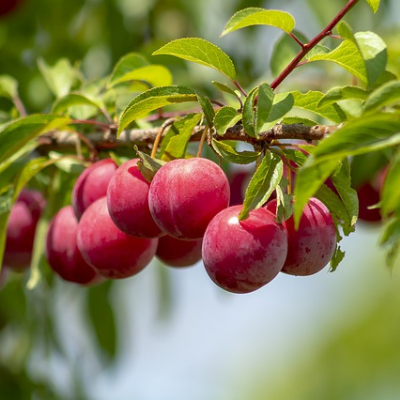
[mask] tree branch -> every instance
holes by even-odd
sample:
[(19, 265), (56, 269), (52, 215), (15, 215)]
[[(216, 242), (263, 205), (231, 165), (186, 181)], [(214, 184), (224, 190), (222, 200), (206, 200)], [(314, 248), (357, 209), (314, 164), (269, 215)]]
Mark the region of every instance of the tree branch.
[[(278, 124), (267, 131), (260, 133), (257, 139), (246, 134), (242, 126), (236, 126), (229, 128), (223, 136), (219, 136), (215, 131), (212, 136), (216, 140), (230, 140), (246, 142), (252, 144), (268, 143), (274, 140), (282, 140), (286, 139), (312, 141), (321, 139), (338, 129), (338, 126), (327, 126), (323, 125), (311, 126), (306, 126), (299, 124)], [(123, 132), (119, 138), (112, 132), (94, 132), (85, 136), (95, 149), (100, 150), (109, 150), (121, 147), (131, 147), (136, 144), (139, 147), (149, 147), (153, 144), (159, 130), (159, 128), (152, 128), (148, 129), (136, 129)], [(74, 147), (79, 139), (74, 133), (68, 132), (53, 131), (39, 137), (39, 143), (43, 151), (67, 149)], [(197, 126), (193, 132), (190, 141), (196, 142), (200, 141), (205, 128), (205, 126)], [(163, 137), (167, 133), (168, 129), (163, 131)]]

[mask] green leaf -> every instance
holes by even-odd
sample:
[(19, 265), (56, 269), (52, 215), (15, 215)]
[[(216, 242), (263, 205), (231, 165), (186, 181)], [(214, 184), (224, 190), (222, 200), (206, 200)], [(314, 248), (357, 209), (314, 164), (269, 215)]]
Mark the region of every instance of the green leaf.
[(90, 323), (94, 331), (96, 341), (104, 356), (108, 362), (113, 361), (117, 354), (118, 345), (117, 326), (114, 311), (110, 301), (112, 285), (112, 281), (110, 280), (101, 284), (101, 285), (89, 288), (87, 295), (87, 311)]
[(347, 216), (344, 220), (348, 222), (346, 227), (344, 225), (344, 234), (347, 236), (350, 232), (354, 231), (354, 227), (357, 220), (359, 208), (358, 197), (356, 190), (352, 189), (352, 184), (350, 170), (350, 166), (349, 162), (346, 157), (341, 163), (340, 168), (335, 171), (331, 176), (331, 180), (341, 199), (347, 212)]
[(45, 133), (55, 129), (61, 128), (70, 123), (70, 119), (50, 114), (44, 115), (33, 115), (13, 121), (5, 125), (0, 131), (0, 146), (1, 150), (0, 155), (0, 165), (26, 145), (33, 139)]
[(212, 83), (215, 87), (221, 91), (232, 95), (238, 98), (238, 94), (235, 91), (235, 90), (224, 84), (219, 82), (213, 81), (212, 82)]
[(271, 109), (268, 117), (266, 123), (268, 124), (262, 127), (262, 130), (266, 130), (271, 128), (276, 122), (281, 120), (285, 115), (291, 111), (294, 106), (294, 96), (290, 93), (280, 93), (275, 95)]
[(209, 67), (213, 68), (229, 77), (230, 79), (234, 80), (236, 76), (235, 66), (229, 56), (218, 47), (212, 43), (200, 38), (183, 38), (171, 41), (152, 54), (155, 55), (170, 55), (200, 64)]
[(266, 25), (275, 27), (280, 29), (287, 33), (292, 32), (295, 26), (295, 21), (292, 15), (286, 12), (278, 10), (267, 10), (262, 8), (250, 7), (239, 11), (233, 15), (226, 25), (221, 35), (223, 36), (229, 33), (245, 27), (257, 25)]
[(120, 59), (115, 66), (111, 74), (109, 81), (109, 86), (111, 87), (115, 85), (120, 82), (123, 82), (125, 76), (135, 70), (149, 65), (150, 63), (141, 55), (137, 53), (129, 53)]
[(51, 91), (56, 97), (61, 97), (66, 95), (70, 90), (74, 82), (77, 78), (77, 73), (75, 69), (70, 64), (69, 60), (65, 59), (60, 59), (54, 66), (50, 66), (42, 59), (38, 59), (38, 67)]
[(330, 263), (330, 272), (334, 272), (343, 260), (345, 256), (345, 252), (341, 250), (341, 246), (337, 246), (333, 256), (332, 257)]
[(18, 94), (18, 82), (12, 77), (8, 75), (0, 75), (0, 97), (5, 97), (11, 100), (13, 100)]
[(396, 212), (396, 214), (400, 214), (400, 184), (399, 186), (400, 178), (400, 155), (398, 152), (393, 160), (393, 161), (387, 174), (381, 195), (381, 212), (384, 217), (388, 217), (391, 213)]
[(365, 90), (355, 86), (346, 86), (342, 87), (335, 87), (329, 90), (321, 99), (318, 104), (318, 106), (322, 106), (334, 103), (341, 100), (353, 99), (357, 99), (364, 100), (368, 97), (368, 92)]
[(259, 208), (266, 202), (281, 180), (283, 172), (283, 163), (280, 157), (267, 151), (262, 161), (253, 176), (246, 191), (245, 198), (242, 210), (239, 216), (239, 221), (247, 218), (251, 210)]
[(258, 87), (256, 87), (251, 90), (246, 99), (244, 103), (242, 116), (244, 129), (247, 134), (252, 137), (256, 137), (255, 124), (255, 113), (254, 106), (255, 98), (258, 93)]
[(260, 156), (262, 152), (248, 151), (237, 152), (232, 146), (224, 142), (213, 139), (212, 142), (212, 146), (217, 153), (222, 157), (228, 161), (233, 163), (240, 164), (249, 164), (256, 161)]
[[(345, 39), (340, 45), (328, 53), (316, 54), (307, 58), (308, 62), (321, 61), (321, 60), (334, 62), (364, 82), (371, 86), (381, 75), (385, 71), (387, 62), (387, 54), (386, 45), (380, 37), (374, 33), (370, 32), (359, 32), (354, 35), (353, 39)], [(346, 31), (347, 36), (350, 37), (349, 31)]]
[(197, 101), (197, 95), (192, 89), (181, 86), (168, 86), (164, 87), (159, 87), (150, 89), (134, 98), (125, 109), (122, 114), (119, 122), (118, 133), (118, 137), (124, 129), (128, 128), (128, 125), (137, 119), (143, 118), (151, 112), (165, 106), (178, 103), (193, 101)]
[(56, 113), (61, 113), (71, 107), (80, 106), (88, 106), (93, 107), (99, 110), (104, 106), (102, 104), (99, 100), (91, 99), (87, 96), (77, 93), (70, 93), (58, 99), (53, 105), (52, 112), (58, 114)]
[(268, 121), (269, 117), (272, 107), (274, 99), (274, 93), (270, 86), (265, 83), (259, 84), (258, 95), (256, 115), (256, 122), (255, 131), (257, 136), (262, 129), (264, 124)]
[(397, 258), (400, 248), (400, 219), (398, 215), (395, 215), (388, 220), (384, 225), (382, 234), (379, 242), (380, 246), (384, 249), (386, 258), (386, 263), (389, 268), (393, 268), (395, 262)]
[(209, 98), (205, 96), (198, 94), (197, 99), (205, 117), (208, 125), (210, 127), (212, 127), (215, 114), (215, 112), (211, 102)]
[(166, 162), (158, 159), (152, 158), (148, 155), (138, 150), (137, 146), (135, 144), (134, 148), (140, 160), (137, 165), (144, 178), (150, 183), (156, 173), (162, 166), (166, 164)]
[(304, 207), (308, 202), (309, 199), (315, 195), (327, 178), (331, 175), (334, 170), (340, 166), (340, 160), (332, 159), (322, 161), (316, 160), (311, 154), (307, 159), (303, 166), (298, 171), (295, 182), (294, 195), (295, 201), (294, 205), (295, 207), (294, 216), (295, 226), (297, 227), (299, 223)]
[(400, 138), (399, 134), (400, 130), (400, 115), (395, 113), (388, 114), (382, 113), (374, 113), (364, 115), (360, 118), (349, 121), (344, 126), (321, 141), (313, 153), (313, 156), (319, 159), (340, 159), (348, 156), (366, 153), (388, 147), (399, 143)]
[(306, 93), (302, 93), (298, 91), (295, 91), (290, 94), (292, 94), (294, 99), (294, 106), (312, 112), (336, 123), (342, 122), (346, 120), (346, 116), (340, 107), (336, 103), (332, 104), (318, 106), (319, 102), (324, 96), (323, 92), (315, 91), (309, 91)]
[(109, 84), (112, 86), (118, 85), (117, 84), (129, 81), (144, 81), (154, 87), (159, 86), (167, 86), (172, 85), (173, 78), (171, 73), (168, 68), (161, 65), (148, 65), (136, 69), (126, 74), (118, 79)]
[[(272, 72), (274, 76), (277, 76), (283, 71), (296, 55), (299, 52), (300, 48), (299, 44), (294, 41), (289, 35), (283, 34), (274, 45), (270, 60), (270, 67)], [(304, 43), (308, 43), (308, 39), (302, 33), (297, 31), (293, 31), (297, 38)]]
[(380, 3), (381, 0), (366, 0), (366, 1), (370, 6), (374, 13), (376, 13), (378, 11)]
[(241, 120), (242, 116), (237, 110), (232, 107), (228, 106), (224, 106), (217, 111), (214, 118), (213, 122), (218, 135), (223, 136), (228, 129), (234, 126), (237, 122)]
[(397, 81), (390, 81), (377, 89), (371, 93), (369, 97), (366, 100), (363, 107), (364, 111), (371, 111), (389, 105), (397, 103), (400, 99), (400, 81), (396, 80)]
[(282, 120), (282, 124), (301, 124), (307, 126), (314, 126), (318, 125), (318, 122), (314, 120), (309, 119), (309, 118), (293, 116), (294, 117), (284, 117)]
[(167, 161), (179, 158), (184, 158), (186, 151), (188, 143), (192, 135), (193, 131), (195, 127), (201, 119), (201, 114), (188, 114), (183, 118), (175, 122), (169, 130), (172, 131), (176, 134), (172, 137), (171, 137), (163, 153), (162, 160)]

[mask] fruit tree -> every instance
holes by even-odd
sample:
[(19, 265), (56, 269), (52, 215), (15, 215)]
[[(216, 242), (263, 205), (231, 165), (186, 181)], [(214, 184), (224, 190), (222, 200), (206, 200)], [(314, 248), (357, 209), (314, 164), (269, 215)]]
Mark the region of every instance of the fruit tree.
[[(179, 38), (162, 44), (148, 57), (138, 52), (127, 53), (114, 65), (110, 74), (95, 80), (87, 80), (79, 68), (63, 59), (52, 66), (40, 59), (39, 68), (54, 97), (53, 103), (42, 112), (30, 113), (19, 94), (17, 81), (10, 75), (0, 75), (0, 95), (8, 104), (1, 116), (0, 137), (0, 256), (3, 279), (0, 284), (6, 292), (10, 276), (25, 276), (19, 283), (32, 292), (44, 285), (50, 288), (58, 278), (80, 286), (104, 287), (105, 294), (112, 283), (138, 274), (154, 259), (180, 270), (201, 260), (212, 282), (228, 292), (245, 293), (267, 289), (269, 283), (280, 273), (303, 276), (314, 274), (326, 268), (334, 273), (346, 255), (340, 244), (363, 223), (379, 227), (388, 266), (393, 266), (400, 247), (400, 156), (400, 83), (397, 71), (388, 65), (388, 47), (380, 36), (370, 31), (355, 31), (345, 18), (367, 3), (374, 14), (379, 10), (380, 0), (349, 0), (331, 16), (325, 27), (309, 39), (297, 30), (294, 17), (286, 11), (255, 7), (240, 9), (226, 23), (221, 36), (236, 35), (235, 31), (267, 25), (281, 32), (271, 54), (271, 74), (261, 76), (249, 84), (237, 71), (234, 60), (220, 47), (200, 37)], [(183, 83), (168, 68), (175, 61), (199, 64), (199, 71), (212, 70), (218, 78), (205, 87)], [(294, 78), (307, 73), (313, 64), (322, 78), (310, 81), (308, 90), (299, 89)]]

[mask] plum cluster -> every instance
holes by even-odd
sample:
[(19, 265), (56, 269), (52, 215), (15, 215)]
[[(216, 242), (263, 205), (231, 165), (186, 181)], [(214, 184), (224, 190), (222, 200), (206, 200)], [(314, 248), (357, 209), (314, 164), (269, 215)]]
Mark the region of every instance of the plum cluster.
[[(276, 200), (271, 200), (264, 207), (251, 211), (248, 218), (239, 220), (242, 204), (230, 206), (230, 185), (224, 172), (217, 164), (205, 158), (176, 159), (162, 166), (156, 173), (150, 184), (143, 176), (138, 167), (138, 159), (129, 160), (118, 167), (112, 159), (104, 159), (93, 164), (80, 175), (75, 184), (72, 194), (72, 205), (62, 208), (54, 217), (49, 227), (46, 240), (46, 257), (53, 270), (65, 280), (82, 284), (92, 284), (107, 279), (121, 279), (135, 275), (148, 265), (155, 256), (167, 265), (174, 267), (184, 267), (192, 265), (202, 259), (207, 273), (216, 284), (226, 290), (235, 293), (249, 293), (265, 285), (281, 272), (294, 275), (308, 275), (316, 273), (325, 267), (333, 255), (336, 245), (336, 232), (333, 220), (327, 208), (317, 198), (312, 198), (304, 210), (299, 227), (296, 231), (292, 217), (279, 224), (276, 219)], [(44, 205), (44, 198), (36, 199), (39, 193), (24, 190), (11, 213), (4, 263), (19, 268), (29, 265), (35, 227)], [(21, 235), (24, 229), (13, 227), (13, 219), (22, 220), (20, 207), (26, 203), (27, 196), (31, 196), (29, 231), (24, 239), (20, 236), (20, 245), (13, 244), (12, 237)], [(22, 243), (30, 244), (23, 248)]]

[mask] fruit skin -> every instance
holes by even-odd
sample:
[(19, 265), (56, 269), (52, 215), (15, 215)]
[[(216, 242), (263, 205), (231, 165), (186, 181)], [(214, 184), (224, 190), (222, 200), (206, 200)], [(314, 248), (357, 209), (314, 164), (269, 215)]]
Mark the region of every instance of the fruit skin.
[(116, 163), (111, 159), (103, 159), (93, 164), (84, 170), (78, 178), (74, 186), (72, 194), (72, 204), (75, 215), (79, 221), (83, 213), (93, 202), (102, 197), (106, 196), (108, 185), (117, 168)]
[(368, 209), (368, 207), (372, 206), (380, 202), (380, 191), (375, 188), (371, 183), (367, 182), (356, 189), (358, 197), (359, 205), (359, 220), (376, 223), (381, 221), (382, 217), (379, 208)]
[(245, 191), (245, 185), (248, 181), (250, 177), (249, 171), (236, 171), (231, 174), (229, 178), (230, 190), (230, 200), (229, 204), (230, 206), (243, 204)]
[(157, 258), (167, 265), (173, 267), (186, 267), (194, 264), (201, 260), (202, 256), (202, 239), (190, 240), (182, 240), (174, 238), (168, 235), (159, 238), (156, 254)]
[(40, 192), (35, 190), (23, 189), (18, 198), (11, 211), (7, 226), (6, 241), (4, 253), (3, 264), (11, 268), (18, 270), (27, 269), (30, 265), (32, 254), (36, 228), (41, 213), (45, 206), (45, 200)]
[(125, 234), (116, 227), (109, 214), (107, 207), (107, 199), (104, 197), (94, 202), (84, 213), (79, 223), (77, 241), (78, 247), (81, 252), (84, 259), (90, 265), (101, 275), (107, 278), (119, 279), (128, 277), (136, 274), (142, 270), (151, 260), (154, 256), (156, 251), (158, 239), (149, 239), (139, 238)]
[(231, 206), (217, 214), (210, 223), (204, 236), (202, 252), (204, 265), (209, 276), (217, 285), (226, 290), (235, 293), (248, 293), (260, 288), (272, 280), (281, 270), (285, 261), (288, 247), (286, 230), (280, 225), (275, 222), (275, 216), (269, 211), (263, 208), (251, 211), (249, 217), (242, 221), (237, 220), (243, 206)]
[[(283, 223), (288, 235), (288, 252), (286, 260), (282, 269), (282, 272), (292, 275), (308, 276), (318, 272), (324, 268), (333, 256), (336, 246), (336, 232), (334, 222), (330, 213), (326, 206), (319, 200), (315, 198), (311, 198), (303, 211), (298, 230), (294, 230), (294, 220), (292, 216)], [(276, 200), (273, 200), (264, 207), (276, 214)]]
[(72, 206), (66, 206), (59, 210), (50, 223), (46, 239), (46, 257), (52, 269), (62, 278), (67, 281), (82, 284), (86, 284), (95, 283), (98, 279), (98, 275), (94, 270), (83, 258), (78, 248), (77, 243), (78, 222), (73, 211)]
[(203, 236), (208, 224), (217, 213), (227, 207), (229, 203), (229, 182), (223, 170), (216, 164), (208, 159), (198, 158), (178, 159), (170, 162), (161, 167), (155, 175), (151, 183), (149, 193), (149, 207), (154, 220), (163, 231), (171, 236), (182, 239), (198, 239)]
[(137, 165), (138, 159), (134, 159), (126, 162), (119, 166), (109, 183), (107, 193), (107, 203), (109, 212), (112, 219), (116, 226), (124, 233), (139, 237), (152, 238), (158, 237), (164, 234), (154, 221), (149, 209), (148, 200), (148, 195), (150, 183), (147, 182), (142, 175)]
[(0, 17), (5, 16), (15, 11), (20, 5), (21, 1), (19, 0), (2, 0), (0, 3)]

